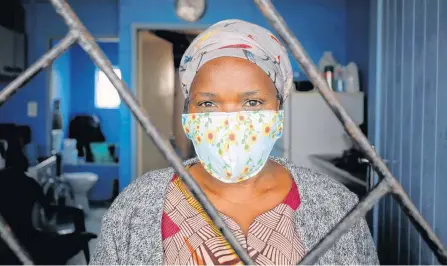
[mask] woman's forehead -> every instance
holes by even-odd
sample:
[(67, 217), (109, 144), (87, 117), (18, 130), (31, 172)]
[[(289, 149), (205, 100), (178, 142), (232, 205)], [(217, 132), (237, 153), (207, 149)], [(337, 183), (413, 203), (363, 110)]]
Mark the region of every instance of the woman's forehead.
[(256, 94), (271, 94), (274, 98), (276, 95), (276, 89), (272, 81), (264, 71), (253, 63), (243, 59), (230, 57), (221, 57), (209, 61), (200, 68), (193, 81), (190, 92), (190, 96), (194, 98), (194, 94), (211, 97), (215, 96), (248, 96)]

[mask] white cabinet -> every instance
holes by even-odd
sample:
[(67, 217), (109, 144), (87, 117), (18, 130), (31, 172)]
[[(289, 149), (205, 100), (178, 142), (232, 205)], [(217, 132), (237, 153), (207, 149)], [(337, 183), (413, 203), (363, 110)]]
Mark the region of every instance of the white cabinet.
[(0, 26), (0, 76), (8, 78), (8, 77), (13, 78), (17, 76), (24, 70), (25, 66), (25, 38), (24, 34), (16, 32), (7, 28)]

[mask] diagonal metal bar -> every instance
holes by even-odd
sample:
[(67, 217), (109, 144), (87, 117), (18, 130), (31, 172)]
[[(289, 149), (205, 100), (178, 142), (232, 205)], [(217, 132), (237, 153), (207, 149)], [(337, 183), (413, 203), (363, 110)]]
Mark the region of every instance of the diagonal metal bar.
[(245, 265), (254, 265), (253, 261), (227, 226), (214, 207), (189, 173), (184, 167), (182, 162), (177, 156), (169, 142), (160, 134), (147, 115), (139, 105), (137, 101), (130, 92), (127, 86), (115, 73), (110, 62), (99, 47), (91, 34), (90, 34), (65, 0), (50, 0), (57, 12), (64, 20), (71, 32), (75, 32), (78, 36), (78, 42), (89, 55), (95, 63), (106, 75), (118, 92), (121, 97), (128, 106), (146, 133), (150, 136), (154, 143), (164, 156), (178, 173), (193, 195), (200, 203), (213, 221), (216, 226), (233, 248)]
[(13, 95), (29, 81), (36, 75), (45, 68), (52, 64), (53, 61), (67, 50), (72, 45), (76, 42), (77, 37), (73, 32), (69, 32), (60, 42), (41, 57), (14, 80), (10, 83), (2, 90), (0, 92), (0, 107)]
[(25, 248), (21, 245), (6, 222), (1, 214), (0, 215), (0, 235), (4, 240), (7, 245), (15, 254), (24, 265), (33, 265), (33, 263)]
[[(371, 146), (367, 139), (361, 131), (348, 115), (335, 96), (300, 43), (292, 33), (282, 17), (277, 11), (270, 0), (254, 0), (255, 3), (274, 28), (285, 42), (295, 58), (318, 90), (334, 113), (341, 122), (347, 132), (353, 139), (364, 153), (373, 166), (375, 170), (379, 175), (390, 187), (394, 198), (399, 204), (423, 238), (433, 251), (441, 263), (447, 263), (447, 252), (442, 243), (422, 216), (410, 199), (398, 181), (389, 170), (384, 162)], [(301, 263), (308, 264), (316, 262), (318, 258), (334, 244), (337, 238), (333, 237), (321, 242), (314, 248), (319, 252), (311, 252), (303, 259)], [(345, 219), (331, 232), (338, 235), (343, 227), (349, 228), (359, 219), (364, 216), (365, 212), (356, 211), (357, 207), (347, 215), (349, 219)], [(367, 210), (373, 206), (371, 205)]]

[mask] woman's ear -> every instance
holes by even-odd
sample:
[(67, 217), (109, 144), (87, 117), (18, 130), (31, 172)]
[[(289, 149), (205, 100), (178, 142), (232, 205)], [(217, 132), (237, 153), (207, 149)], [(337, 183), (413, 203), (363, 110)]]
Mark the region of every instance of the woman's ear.
[(185, 99), (184, 104), (184, 108), (183, 112), (184, 114), (188, 113), (189, 107), (189, 102), (190, 104), (189, 98), (189, 97)]
[(277, 105), (276, 109), (277, 111), (282, 110), (283, 106), (283, 101), (279, 98), (281, 97), (277, 97)]
[(281, 97), (278, 93), (276, 96), (277, 100), (277, 105), (276, 110), (278, 111), (282, 109), (282, 104), (283, 106)]

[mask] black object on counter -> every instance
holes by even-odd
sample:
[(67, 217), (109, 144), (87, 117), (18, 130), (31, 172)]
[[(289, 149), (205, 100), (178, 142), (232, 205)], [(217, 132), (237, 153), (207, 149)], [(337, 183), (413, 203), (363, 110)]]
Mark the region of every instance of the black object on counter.
[(303, 92), (312, 91), (314, 87), (312, 83), (309, 81), (295, 81), (295, 87), (296, 91)]
[(361, 159), (365, 158), (364, 157), (363, 153), (358, 150), (354, 148), (351, 148), (351, 149), (344, 151), (342, 156), (333, 160), (332, 161), (332, 162), (335, 166), (344, 170), (350, 173), (355, 176), (360, 178), (363, 180), (367, 179), (366, 178), (367, 170), (367, 165), (363, 163), (361, 163)]

